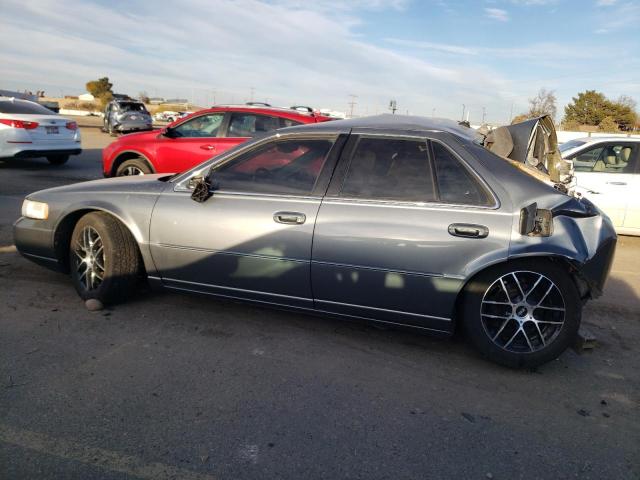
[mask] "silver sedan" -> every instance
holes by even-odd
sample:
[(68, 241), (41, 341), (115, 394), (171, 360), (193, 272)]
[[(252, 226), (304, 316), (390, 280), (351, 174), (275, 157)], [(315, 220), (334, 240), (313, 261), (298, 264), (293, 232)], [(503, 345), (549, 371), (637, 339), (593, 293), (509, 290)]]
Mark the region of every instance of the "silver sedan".
[[(15, 224), (15, 243), (20, 252), (31, 260), (69, 273), (82, 299), (96, 298), (105, 303), (121, 302), (132, 295), (143, 277), (153, 286), (244, 300), (262, 304), (410, 327), (446, 336), (461, 327), (480, 352), (495, 362), (516, 367), (539, 365), (559, 356), (576, 337), (584, 300), (600, 295), (614, 254), (616, 236), (610, 220), (588, 201), (572, 197), (557, 180), (570, 178), (551, 162), (560, 157), (546, 138), (530, 139), (549, 130), (536, 123), (525, 134), (498, 132), (490, 143), (470, 129), (450, 121), (389, 115), (282, 129), (242, 145), (187, 172), (171, 176), (151, 175), (92, 181), (29, 194), (23, 205), (23, 215)], [(545, 155), (524, 149), (522, 159), (514, 158), (521, 137)], [(507, 137), (510, 147), (498, 154), (489, 150)], [(547, 173), (561, 172), (554, 181)]]

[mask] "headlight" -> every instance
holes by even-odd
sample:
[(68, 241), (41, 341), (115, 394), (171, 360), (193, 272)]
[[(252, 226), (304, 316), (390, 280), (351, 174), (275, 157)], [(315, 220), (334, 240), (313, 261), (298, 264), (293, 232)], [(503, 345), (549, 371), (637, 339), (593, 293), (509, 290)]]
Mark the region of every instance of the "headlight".
[(35, 219), (44, 220), (48, 218), (49, 211), (49, 207), (47, 203), (40, 202), (27, 199), (25, 199), (23, 203), (21, 212), (24, 217)]

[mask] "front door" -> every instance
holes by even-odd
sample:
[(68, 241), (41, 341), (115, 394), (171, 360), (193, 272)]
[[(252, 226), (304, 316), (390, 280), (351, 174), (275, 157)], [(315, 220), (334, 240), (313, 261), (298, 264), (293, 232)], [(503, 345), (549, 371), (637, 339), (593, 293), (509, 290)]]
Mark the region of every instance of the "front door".
[(352, 137), (346, 154), (337, 169), (317, 218), (312, 255), (312, 283), (316, 309), (392, 322), (411, 324), (449, 333), (456, 296), (475, 259), (491, 257), (496, 260), (507, 257), (512, 216), (501, 211), (491, 193), (458, 156), (441, 142), (424, 138), (361, 135)]
[(637, 144), (623, 141), (601, 143), (579, 153), (572, 158), (574, 166), (578, 192), (588, 198), (609, 216), (615, 227), (625, 227), (627, 210), (629, 203), (629, 198), (633, 195), (632, 186), (638, 154)]
[(196, 116), (168, 130), (167, 133), (158, 137), (157, 156), (162, 172), (181, 172), (189, 169), (196, 165), (213, 157), (220, 153), (218, 149), (218, 142), (225, 113), (220, 112)]
[(317, 214), (328, 179), (324, 170), (330, 168), (325, 162), (335, 139), (326, 136), (321, 138), (282, 138), (264, 142), (214, 167), (211, 177), (215, 189), (212, 197), (200, 204), (190, 199), (190, 193), (179, 188), (161, 196), (153, 212), (150, 234), (152, 256), (164, 283), (173, 288), (205, 292), (237, 298), (309, 308), (313, 306), (310, 284), (310, 260), (313, 231)]

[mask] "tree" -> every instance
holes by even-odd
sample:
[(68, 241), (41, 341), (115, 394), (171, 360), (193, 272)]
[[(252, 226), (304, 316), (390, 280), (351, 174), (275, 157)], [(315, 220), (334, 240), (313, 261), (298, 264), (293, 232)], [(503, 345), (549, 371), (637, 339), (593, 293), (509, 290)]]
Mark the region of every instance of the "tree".
[(613, 117), (609, 116), (608, 116), (603, 118), (603, 119), (598, 126), (598, 130), (605, 132), (618, 132), (619, 130), (618, 125), (615, 121)]
[[(632, 130), (637, 120), (637, 115), (635, 111), (636, 101), (627, 96), (621, 96), (618, 101), (612, 101), (606, 98), (604, 94), (593, 90), (587, 90), (572, 98), (573, 103), (568, 104), (565, 108), (565, 112), (564, 123), (575, 122), (586, 125), (599, 126), (606, 117), (610, 117), (617, 125), (621, 130)], [(609, 122), (604, 122), (610, 126)]]
[(87, 82), (86, 87), (87, 91), (93, 95), (99, 102), (102, 108), (113, 98), (112, 83), (110, 83), (108, 77), (103, 77), (99, 79)]
[(587, 90), (587, 91), (579, 93), (577, 97), (572, 97), (572, 102), (565, 107), (565, 122), (575, 121), (585, 125), (599, 125), (603, 118), (607, 116), (610, 103), (603, 94), (594, 90)]
[(535, 97), (529, 99), (530, 108), (526, 113), (522, 113), (513, 118), (511, 124), (519, 123), (530, 118), (536, 118), (545, 115), (549, 115), (554, 121), (557, 113), (556, 100), (554, 92), (541, 88)]
[(138, 94), (138, 99), (144, 103), (150, 103), (150, 99), (148, 93), (145, 91), (143, 91)]
[(529, 118), (539, 117), (545, 115), (549, 115), (555, 121), (556, 113), (557, 115), (556, 99), (554, 91), (546, 90), (545, 88), (541, 88), (535, 97), (529, 99), (530, 108), (528, 114)]

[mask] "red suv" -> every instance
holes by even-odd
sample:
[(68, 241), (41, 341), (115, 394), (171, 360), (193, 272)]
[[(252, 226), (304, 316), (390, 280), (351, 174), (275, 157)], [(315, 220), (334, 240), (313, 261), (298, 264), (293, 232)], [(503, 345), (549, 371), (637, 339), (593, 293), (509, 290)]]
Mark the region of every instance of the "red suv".
[(254, 104), (239, 106), (217, 106), (196, 112), (171, 124), (163, 129), (131, 134), (120, 137), (103, 150), (103, 172), (105, 177), (154, 173), (174, 173), (186, 170), (256, 135), (280, 128), (304, 124), (327, 121), (332, 119), (321, 115), (306, 107), (276, 108), (267, 105), (259, 106)]

